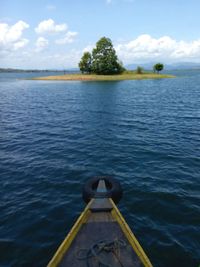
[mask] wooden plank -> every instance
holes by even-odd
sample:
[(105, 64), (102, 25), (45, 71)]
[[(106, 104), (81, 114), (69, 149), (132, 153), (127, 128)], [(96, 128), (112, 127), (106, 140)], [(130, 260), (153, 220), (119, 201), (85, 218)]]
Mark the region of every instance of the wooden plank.
[(93, 212), (111, 211), (113, 207), (109, 199), (107, 198), (101, 197), (101, 195), (98, 196), (98, 193), (102, 193), (107, 192), (106, 185), (105, 186), (105, 182), (102, 178), (102, 180), (100, 180), (97, 188), (97, 195), (94, 199), (91, 205), (90, 206), (90, 210)]
[(111, 214), (110, 212), (104, 212), (98, 213), (98, 212), (96, 213), (91, 213), (91, 215), (88, 220), (88, 223), (93, 222), (107, 222), (111, 221), (110, 222), (114, 221), (114, 219)]
[[(140, 267), (144, 266), (134, 251), (126, 238), (123, 233), (118, 223), (116, 222), (91, 222), (83, 225), (70, 247), (66, 254), (59, 265), (61, 267), (87, 267), (87, 259), (79, 259), (78, 255), (81, 254), (86, 256), (89, 249), (93, 247), (101, 241), (104, 240), (108, 242), (112, 241), (121, 240), (125, 243), (125, 246), (121, 247), (115, 249), (114, 253), (107, 251), (103, 251), (99, 256), (100, 259), (111, 266), (120, 267), (122, 266), (119, 262), (119, 259), (123, 266), (129, 267)], [(89, 263), (89, 266), (95, 267), (99, 267), (98, 257), (92, 257), (88, 259)]]
[(90, 210), (93, 212), (111, 211), (113, 207), (109, 199), (107, 198), (95, 198), (93, 202), (92, 202), (90, 206)]
[(106, 192), (107, 191), (105, 183), (106, 182), (102, 179), (103, 180), (100, 180), (97, 188), (97, 192)]

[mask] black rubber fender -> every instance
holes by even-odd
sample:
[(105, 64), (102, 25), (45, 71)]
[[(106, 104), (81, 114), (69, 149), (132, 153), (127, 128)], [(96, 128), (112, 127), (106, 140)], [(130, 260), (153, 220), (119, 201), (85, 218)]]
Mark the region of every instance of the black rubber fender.
[[(87, 204), (92, 198), (112, 198), (113, 201), (117, 204), (121, 200), (123, 193), (122, 188), (120, 182), (115, 179), (111, 177), (94, 177), (90, 179), (83, 185), (82, 191), (82, 195), (83, 199)], [(104, 180), (106, 186), (107, 192), (97, 192), (97, 188), (99, 181), (100, 180)]]

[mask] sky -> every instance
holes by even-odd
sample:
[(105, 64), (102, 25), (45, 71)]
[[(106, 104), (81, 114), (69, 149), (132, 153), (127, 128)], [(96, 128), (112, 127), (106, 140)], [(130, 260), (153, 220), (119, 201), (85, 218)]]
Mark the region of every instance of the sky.
[(200, 0), (192, 0), (188, 1), (180, 0), (73, 0), (37, 0), (33, 1), (21, 0), (0, 0), (0, 67), (5, 67), (29, 69), (69, 69), (77, 67), (83, 52), (87, 51), (91, 52), (98, 40), (104, 36), (111, 39), (118, 56), (125, 66), (129, 64), (137, 64), (161, 62), (167, 64), (182, 62), (191, 62), (200, 63)]

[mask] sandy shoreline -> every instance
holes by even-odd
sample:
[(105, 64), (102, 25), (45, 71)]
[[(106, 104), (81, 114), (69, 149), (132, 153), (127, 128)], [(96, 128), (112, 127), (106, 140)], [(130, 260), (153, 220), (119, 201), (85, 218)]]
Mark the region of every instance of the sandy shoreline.
[(158, 79), (169, 78), (173, 78), (176, 76), (163, 74), (146, 73), (144, 74), (130, 74), (110, 75), (104, 75), (84, 74), (70, 74), (62, 75), (50, 76), (31, 78), (34, 80), (47, 80), (52, 81), (50, 80), (56, 81), (54, 80), (67, 81), (114, 81), (129, 80), (133, 80), (152, 79)]

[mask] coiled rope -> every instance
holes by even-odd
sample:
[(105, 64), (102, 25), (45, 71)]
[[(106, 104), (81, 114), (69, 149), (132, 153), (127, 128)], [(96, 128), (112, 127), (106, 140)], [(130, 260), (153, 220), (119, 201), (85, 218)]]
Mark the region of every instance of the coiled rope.
[(90, 267), (89, 260), (91, 258), (95, 258), (100, 266), (105, 267), (112, 267), (111, 265), (105, 262), (101, 259), (101, 254), (102, 252), (106, 252), (108, 253), (110, 252), (115, 256), (119, 263), (121, 267), (125, 267), (124, 266), (119, 257), (119, 255), (118, 257), (121, 248), (125, 248), (127, 244), (126, 243), (124, 240), (120, 239), (116, 239), (114, 240), (102, 240), (95, 243), (88, 249), (83, 248), (78, 250), (76, 256), (78, 260), (86, 260), (87, 267)]

